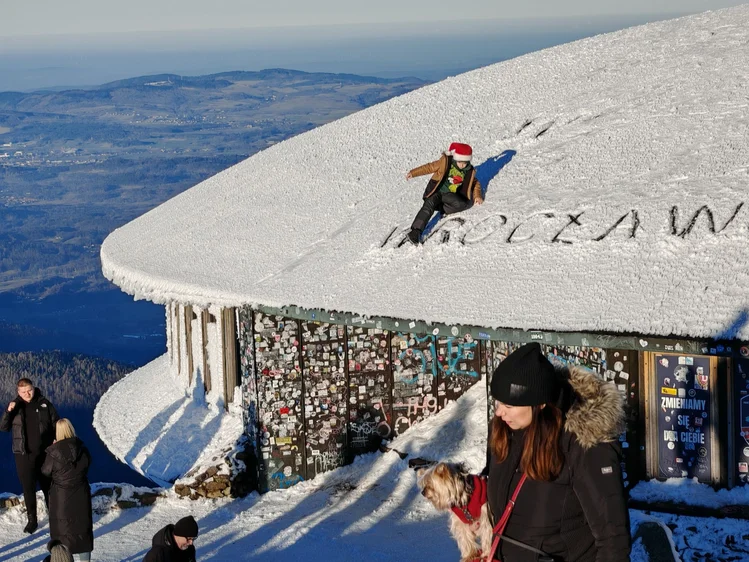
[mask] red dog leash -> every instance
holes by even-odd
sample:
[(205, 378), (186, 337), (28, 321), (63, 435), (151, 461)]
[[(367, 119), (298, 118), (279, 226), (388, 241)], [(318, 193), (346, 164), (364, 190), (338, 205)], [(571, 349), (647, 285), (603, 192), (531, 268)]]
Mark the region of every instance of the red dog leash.
[(499, 521), (493, 530), (493, 540), (491, 549), (486, 559), (487, 562), (492, 562), (500, 541), (502, 533), (503, 533), (513, 509), (518, 495), (526, 479), (527, 475), (523, 473)]

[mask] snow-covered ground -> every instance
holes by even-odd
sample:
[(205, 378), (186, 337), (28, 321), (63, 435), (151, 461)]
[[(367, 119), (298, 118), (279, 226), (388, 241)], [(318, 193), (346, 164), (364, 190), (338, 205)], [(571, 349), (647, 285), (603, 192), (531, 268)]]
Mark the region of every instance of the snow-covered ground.
[(227, 448), (231, 448), (243, 430), (241, 415), (237, 411), (226, 415), (221, 407), (206, 402), (201, 386), (195, 384), (186, 392), (184, 383), (178, 383), (170, 373), (167, 354), (130, 374), (111, 387), (100, 401), (94, 413), (94, 426), (102, 440), (116, 457), (158, 484), (167, 485), (186, 473), (192, 467), (212, 458)]
[[(96, 561), (141, 561), (155, 531), (187, 514), (194, 514), (202, 531), (196, 544), (200, 561), (266, 561), (283, 559), (334, 562), (347, 562), (358, 559), (385, 562), (455, 561), (460, 555), (448, 532), (448, 515), (437, 512), (417, 491), (414, 471), (407, 467), (408, 458), (417, 457), (465, 462), (474, 472), (483, 469), (487, 433), (485, 380), (438, 414), (413, 427), (390, 445), (409, 456), (404, 460), (395, 452), (371, 454), (357, 458), (356, 462), (285, 490), (238, 499), (184, 501), (171, 492), (152, 507), (110, 511), (95, 515), (95, 557)], [(749, 525), (746, 521), (704, 519), (632, 512), (633, 526), (644, 520), (658, 519), (674, 526), (675, 545), (688, 552), (703, 552), (737, 554), (740, 560), (749, 560), (749, 549), (730, 550), (742, 547)], [(40, 501), (40, 530), (30, 537), (22, 533), (25, 516), (19, 507), (0, 511), (0, 561), (41, 560), (48, 537), (47, 515)], [(143, 393), (151, 389), (148, 399), (154, 419), (173, 410), (174, 397), (158, 390), (162, 373), (153, 367), (137, 372), (129, 383), (134, 396), (119, 396), (127, 401), (144, 398)], [(161, 467), (175, 451), (174, 447), (158, 448), (159, 432), (150, 432), (141, 447), (150, 450), (153, 464)], [(215, 435), (209, 442), (185, 441), (182, 451), (197, 459), (202, 450), (215, 450), (223, 437)], [(184, 423), (192, 425), (206, 416), (198, 410), (208, 406), (182, 404)], [(646, 561), (641, 544), (634, 547), (632, 561)], [(695, 489), (705, 496), (709, 493), (698, 486), (682, 489), (681, 497), (688, 498)], [(669, 484), (649, 484), (643, 495), (657, 495), (652, 490)], [(734, 504), (743, 492), (723, 492), (735, 496), (725, 501)], [(137, 421), (133, 415), (124, 424)], [(132, 439), (124, 432), (123, 439)]]
[[(600, 331), (749, 339), (749, 269), (742, 267), (749, 230), (749, 108), (747, 74), (749, 55), (749, 4), (737, 7), (633, 28), (540, 51), (454, 77), (385, 102), (271, 147), (189, 190), (112, 233), (101, 246), (103, 273), (130, 294), (162, 303), (173, 301), (201, 306), (290, 305), (367, 315), (479, 326), (560, 331)], [(426, 178), (405, 179), (407, 170), (437, 158), (453, 140), (472, 144), (479, 177), (487, 185), (486, 203), (461, 214), (464, 222), (445, 245), (440, 234), (421, 247), (397, 246), (419, 208)], [(437, 298), (426, 286), (469, 288), (452, 291), (449, 299)]]

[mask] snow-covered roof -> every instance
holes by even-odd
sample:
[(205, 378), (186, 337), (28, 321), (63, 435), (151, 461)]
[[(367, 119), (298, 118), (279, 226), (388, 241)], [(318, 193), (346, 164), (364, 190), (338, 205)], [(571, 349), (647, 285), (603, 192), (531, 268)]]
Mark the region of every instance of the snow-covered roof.
[[(620, 31), (545, 50), (454, 77), (391, 100), (276, 145), (207, 180), (110, 234), (100, 250), (104, 274), (130, 294), (161, 303), (172, 300), (196, 304), (296, 306), (374, 316), (415, 319), (451, 324), (563, 331), (597, 331), (749, 339), (749, 271), (745, 257), (749, 227), (749, 170), (749, 4), (737, 7)], [(473, 145), (475, 166), (487, 185), (486, 202), (460, 215), (465, 221), (445, 244), (440, 231), (420, 247), (396, 244), (420, 207), (426, 177), (406, 180), (407, 170), (438, 157), (452, 140)]]

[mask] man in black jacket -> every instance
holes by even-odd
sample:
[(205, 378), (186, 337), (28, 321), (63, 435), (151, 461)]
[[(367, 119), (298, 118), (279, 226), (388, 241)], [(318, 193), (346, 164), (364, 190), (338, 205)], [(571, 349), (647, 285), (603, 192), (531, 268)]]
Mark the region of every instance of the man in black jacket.
[(143, 562), (196, 562), (196, 551), (193, 543), (198, 534), (198, 524), (192, 516), (186, 516), (173, 525), (168, 525), (157, 532), (152, 539), (152, 547), (147, 553)]
[(42, 490), (47, 504), (50, 484), (50, 480), (42, 475), (41, 469), (45, 456), (45, 451), (54, 441), (54, 429), (59, 417), (52, 403), (44, 397), (28, 378), (21, 378), (17, 384), (17, 397), (10, 402), (0, 421), (0, 431), (12, 431), (12, 446), (18, 477), (23, 490), (28, 522), (23, 531), (33, 533), (37, 527), (36, 493), (37, 481)]

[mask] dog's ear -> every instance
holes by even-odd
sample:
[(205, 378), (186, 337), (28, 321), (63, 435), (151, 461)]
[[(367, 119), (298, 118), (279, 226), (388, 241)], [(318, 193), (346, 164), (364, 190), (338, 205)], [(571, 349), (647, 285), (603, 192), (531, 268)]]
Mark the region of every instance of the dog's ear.
[(449, 471), (448, 466), (444, 463), (440, 463), (436, 465), (435, 469), (435, 473), (437, 476), (444, 477)]

